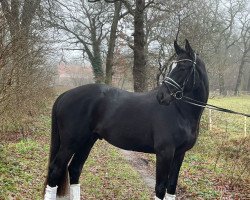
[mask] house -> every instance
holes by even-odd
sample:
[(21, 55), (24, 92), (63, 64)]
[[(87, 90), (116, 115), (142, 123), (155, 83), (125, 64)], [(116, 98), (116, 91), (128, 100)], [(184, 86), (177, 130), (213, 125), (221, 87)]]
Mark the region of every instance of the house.
[(58, 65), (57, 69), (57, 73), (56, 84), (58, 86), (75, 87), (86, 84), (95, 82), (94, 81), (93, 76), (93, 72), (91, 66), (89, 65), (84, 66), (71, 64), (66, 64), (63, 62), (62, 62)]

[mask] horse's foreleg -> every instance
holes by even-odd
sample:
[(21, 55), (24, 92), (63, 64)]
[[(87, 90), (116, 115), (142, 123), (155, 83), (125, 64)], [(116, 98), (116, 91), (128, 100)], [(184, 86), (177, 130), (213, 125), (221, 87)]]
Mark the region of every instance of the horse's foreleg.
[(175, 198), (176, 187), (177, 185), (179, 173), (181, 167), (185, 154), (186, 153), (183, 153), (179, 154), (175, 154), (172, 164), (171, 169), (169, 175), (169, 177), (167, 189), (167, 193), (165, 197), (166, 200), (174, 200)]
[(168, 182), (168, 178), (171, 166), (172, 160), (173, 160), (174, 152), (173, 148), (169, 148), (159, 151), (159, 153), (156, 153), (156, 182), (155, 191), (156, 195), (155, 200), (161, 200), (163, 199), (165, 195)]

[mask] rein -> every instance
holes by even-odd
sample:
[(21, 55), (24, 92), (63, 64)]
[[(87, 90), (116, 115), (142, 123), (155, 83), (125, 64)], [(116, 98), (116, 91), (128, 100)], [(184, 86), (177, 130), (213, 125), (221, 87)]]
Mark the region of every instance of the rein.
[(193, 99), (185, 96), (183, 96), (183, 98), (181, 100), (192, 105), (196, 106), (210, 109), (218, 111), (223, 112), (234, 114), (240, 115), (248, 117), (250, 117), (250, 114), (243, 113), (239, 112), (224, 108), (212, 105), (213, 104), (210, 104), (199, 101)]
[[(168, 76), (171, 74), (172, 69), (168, 75), (163, 81), (163, 83), (167, 88), (169, 91), (171, 96), (172, 96), (177, 100), (181, 100), (186, 103), (196, 106), (204, 108), (206, 108), (218, 111), (223, 112), (240, 115), (247, 117), (250, 117), (250, 114), (243, 113), (220, 107), (193, 99), (184, 95), (183, 93), (185, 85), (188, 81), (192, 73), (194, 74), (194, 81), (193, 86), (195, 83), (196, 57), (196, 53), (195, 55), (195, 59), (194, 61), (189, 59), (182, 59), (177, 61), (173, 61), (173, 63), (177, 64), (179, 62), (186, 61), (191, 62), (193, 63), (192, 70), (184, 81), (182, 87), (174, 80)], [(176, 92), (172, 92), (169, 87), (169, 84), (178, 90)], [(160, 69), (161, 74), (163, 75), (162, 71)]]

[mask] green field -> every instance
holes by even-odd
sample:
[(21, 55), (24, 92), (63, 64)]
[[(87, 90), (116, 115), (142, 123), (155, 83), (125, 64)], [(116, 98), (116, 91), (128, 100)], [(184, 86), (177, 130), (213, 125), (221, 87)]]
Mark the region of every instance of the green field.
[[(212, 125), (213, 125), (215, 129), (221, 129), (221, 131), (227, 131), (230, 135), (230, 137), (234, 137), (237, 138), (245, 135), (244, 130), (245, 117), (243, 116), (232, 114), (221, 112), (216, 111), (212, 111), (211, 113), (212, 119)], [(233, 110), (239, 112), (246, 113), (250, 114), (250, 96), (240, 96), (242, 97), (237, 97), (217, 98), (209, 99), (209, 103), (218, 106)], [(247, 118), (246, 122), (247, 132), (249, 136), (250, 134), (250, 118)], [(207, 121), (208, 117), (208, 110), (206, 110), (204, 116), (204, 120)]]
[[(185, 192), (182, 199), (249, 199), (250, 183), (250, 122), (247, 118), (247, 137), (244, 137), (244, 117), (212, 111), (212, 130), (208, 130), (208, 111), (205, 111), (201, 124), (201, 129), (198, 141), (194, 148), (187, 153), (182, 167), (179, 182), (180, 186)], [(41, 194), (46, 172), (49, 147), (50, 129), (50, 119), (49, 114), (38, 117), (33, 123), (35, 131), (24, 136), (14, 132), (1, 133), (0, 152), (0, 200), (18, 199), (42, 199)], [(100, 199), (107, 200), (109, 199), (146, 200), (150, 199), (153, 195), (145, 185), (139, 175), (128, 163), (122, 156), (116, 148), (112, 147), (104, 141), (98, 141), (90, 155), (81, 177), (82, 191), (82, 199)], [(244, 96), (242, 97), (214, 98), (209, 100), (210, 103), (243, 112), (250, 113), (250, 96)], [(150, 156), (149, 159), (153, 165), (155, 161), (155, 156)]]
[[(250, 199), (250, 139), (250, 118), (247, 118), (247, 132), (245, 138), (244, 126), (245, 128), (245, 118), (242, 116), (215, 111), (212, 111), (212, 129), (209, 131), (208, 116), (208, 110), (205, 110), (202, 120), (200, 134), (197, 143), (193, 149), (187, 152), (181, 172), (180, 181), (180, 185), (190, 192), (190, 199)], [(234, 110), (239, 112), (250, 113), (250, 96), (242, 96), (240, 97), (232, 97), (220, 98), (220, 97), (209, 99), (209, 103), (215, 105)]]

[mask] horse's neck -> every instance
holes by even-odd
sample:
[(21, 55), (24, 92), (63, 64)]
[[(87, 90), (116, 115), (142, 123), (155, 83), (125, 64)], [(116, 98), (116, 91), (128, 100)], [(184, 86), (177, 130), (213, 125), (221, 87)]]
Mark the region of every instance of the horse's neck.
[[(177, 102), (177, 106), (180, 111), (184, 117), (190, 120), (199, 122), (201, 115), (204, 109), (204, 108), (198, 106), (192, 105), (188, 103), (181, 101), (179, 102)], [(199, 89), (197, 89), (197, 90), (193, 92), (186, 95), (184, 95), (192, 99), (202, 102), (206, 103), (207, 102), (207, 98), (208, 96), (207, 91)]]

